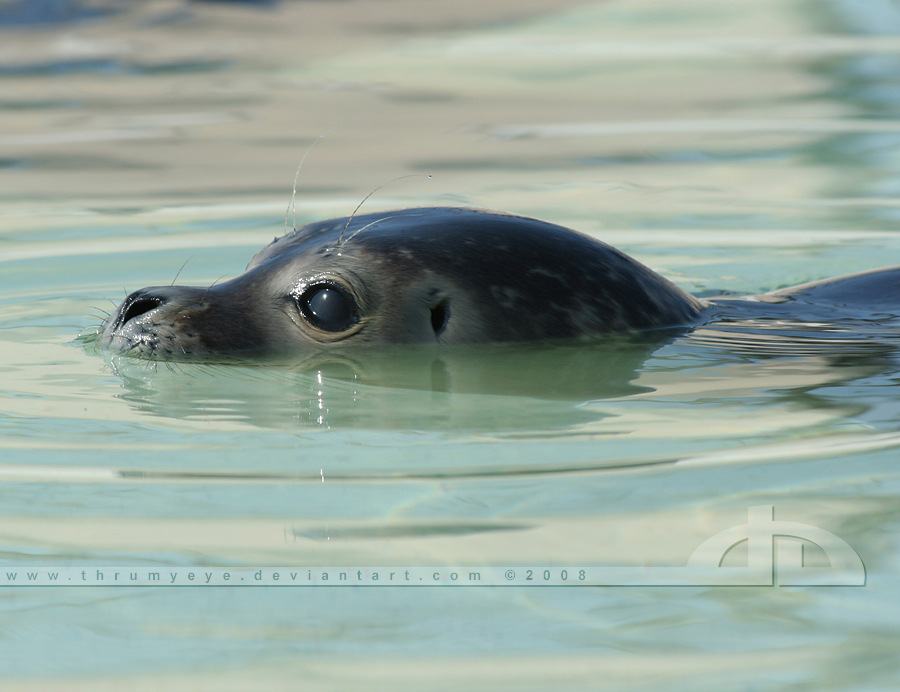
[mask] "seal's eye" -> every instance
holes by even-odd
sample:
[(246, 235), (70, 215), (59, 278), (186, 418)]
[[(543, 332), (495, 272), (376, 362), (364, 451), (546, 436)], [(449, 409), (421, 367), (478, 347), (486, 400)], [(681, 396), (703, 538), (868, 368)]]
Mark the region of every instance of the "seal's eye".
[(302, 314), (312, 325), (325, 331), (334, 332), (344, 331), (358, 321), (357, 315), (352, 300), (342, 289), (330, 284), (317, 284), (307, 289), (298, 299), (298, 304)]

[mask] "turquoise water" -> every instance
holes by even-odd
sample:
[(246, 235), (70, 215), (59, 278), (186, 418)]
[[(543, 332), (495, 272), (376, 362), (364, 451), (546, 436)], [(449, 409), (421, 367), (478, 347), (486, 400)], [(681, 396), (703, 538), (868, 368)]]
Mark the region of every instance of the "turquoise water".
[(603, 238), (698, 295), (751, 295), (807, 281), (900, 263), (896, 193), (900, 179), (900, 10), (890, 2), (560, 2), (434, 3), (187, 3), (49, 3), (0, 5), (0, 574), (57, 568), (166, 570), (467, 568), (579, 570), (582, 566), (682, 566), (705, 539), (746, 521), (749, 506), (773, 505), (777, 519), (817, 526), (846, 540), (866, 564), (866, 586), (678, 587), (515, 586), (355, 587), (22, 587), (0, 587), (0, 689), (481, 689), (888, 690), (898, 686), (898, 378), (896, 313), (839, 320), (721, 323), (657, 340), (615, 339), (591, 346), (526, 346), (446, 351), (436, 387), (432, 358), (405, 352), (321, 367), (158, 364), (104, 357), (80, 340), (132, 289), (169, 282), (202, 285), (239, 274), (254, 252), (283, 231), (295, 170), (312, 142), (297, 183), (296, 224), (349, 213), (373, 188), (402, 175), (366, 202), (365, 211), (422, 205), (471, 205), (535, 216)]

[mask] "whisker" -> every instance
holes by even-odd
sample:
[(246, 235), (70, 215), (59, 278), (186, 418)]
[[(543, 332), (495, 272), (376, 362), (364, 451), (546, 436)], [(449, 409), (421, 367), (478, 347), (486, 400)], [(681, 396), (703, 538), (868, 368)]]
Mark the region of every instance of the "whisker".
[(199, 301), (201, 305), (204, 302), (210, 291), (225, 275), (223, 275), (218, 278), (211, 284), (207, 288), (200, 301)]
[(296, 228), (296, 214), (295, 201), (297, 190), (297, 184), (299, 177), (299, 173), (306, 158), (318, 142), (325, 138), (325, 135), (320, 134), (310, 145), (302, 156), (296, 171), (293, 185), (292, 196), (286, 211), (284, 224), (285, 234), (288, 234), (288, 216), (292, 214), (292, 228)]
[(401, 216), (421, 216), (421, 214), (408, 214), (402, 215), (396, 214), (380, 218), (356, 230), (352, 235), (347, 238), (347, 242), (349, 242), (357, 235), (368, 228), (380, 222), (393, 218), (397, 218)]
[(390, 180), (371, 191), (356, 207), (348, 219), (340, 235), (337, 245), (340, 246), (343, 241), (344, 234), (358, 211), (367, 200), (378, 191), (384, 187), (394, 182), (404, 179), (414, 177), (426, 177), (430, 180), (433, 179), (431, 175), (424, 176), (423, 174), (409, 174)]
[(297, 183), (299, 178), (299, 174), (303, 164), (307, 156), (319, 141), (324, 140), (326, 136), (332, 132), (343, 123), (343, 119), (323, 134), (321, 134), (312, 142), (303, 155), (296, 171), (293, 183), (292, 197), (285, 214), (285, 234), (288, 234), (288, 216), (292, 214), (292, 228), (296, 229), (296, 214), (295, 201), (297, 190)]
[(169, 285), (173, 286), (188, 262), (192, 259), (193, 256), (189, 256), (187, 260), (185, 261), (176, 274), (171, 284)]

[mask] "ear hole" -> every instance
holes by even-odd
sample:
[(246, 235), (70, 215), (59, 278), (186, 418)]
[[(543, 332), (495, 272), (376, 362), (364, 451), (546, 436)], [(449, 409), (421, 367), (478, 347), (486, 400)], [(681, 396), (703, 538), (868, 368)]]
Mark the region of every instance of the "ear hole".
[(431, 309), (431, 324), (436, 337), (440, 336), (446, 326), (449, 316), (449, 311), (446, 300), (442, 301)]

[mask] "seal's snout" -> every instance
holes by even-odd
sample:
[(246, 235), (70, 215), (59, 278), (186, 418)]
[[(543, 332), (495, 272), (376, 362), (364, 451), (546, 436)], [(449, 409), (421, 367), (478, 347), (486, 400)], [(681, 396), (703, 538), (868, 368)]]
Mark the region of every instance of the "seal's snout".
[(210, 289), (173, 286), (143, 288), (128, 295), (101, 329), (100, 342), (103, 348), (114, 351), (127, 352), (145, 357), (167, 356), (172, 353), (187, 355), (196, 338), (194, 331), (190, 327), (205, 308), (200, 306)]
[(130, 321), (162, 305), (168, 301), (165, 296), (149, 293), (146, 291), (138, 291), (128, 296), (124, 302), (120, 310), (116, 326), (118, 328), (123, 326)]

